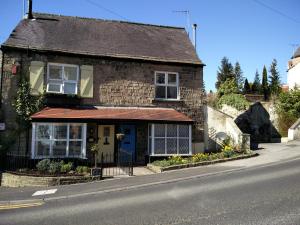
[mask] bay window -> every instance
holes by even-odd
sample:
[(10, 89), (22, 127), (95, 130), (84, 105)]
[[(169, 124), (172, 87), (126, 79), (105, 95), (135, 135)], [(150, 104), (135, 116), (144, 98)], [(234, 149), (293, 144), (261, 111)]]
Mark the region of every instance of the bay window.
[(173, 100), (178, 100), (179, 98), (179, 77), (178, 73), (172, 72), (162, 72), (159, 71), (155, 72), (155, 97), (156, 99)]
[(149, 152), (150, 156), (158, 156), (177, 155), (175, 154), (182, 155), (192, 155), (191, 142), (191, 125), (167, 124), (149, 124), (149, 146), (148, 144)]
[(72, 158), (86, 158), (86, 124), (76, 123), (33, 123), (32, 136), (32, 158), (63, 158), (67, 157)]
[(79, 71), (79, 67), (75, 65), (65, 64), (50, 63), (48, 64), (47, 77), (47, 92), (53, 93), (70, 94), (77, 94), (78, 88)]

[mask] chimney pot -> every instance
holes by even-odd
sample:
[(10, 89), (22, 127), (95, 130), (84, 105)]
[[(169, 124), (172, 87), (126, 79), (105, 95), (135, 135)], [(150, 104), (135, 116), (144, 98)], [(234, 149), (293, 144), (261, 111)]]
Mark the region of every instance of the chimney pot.
[(196, 50), (196, 36), (197, 24), (193, 24), (193, 43)]
[(27, 8), (26, 18), (29, 19), (33, 19), (32, 10), (32, 0), (27, 0), (28, 7)]

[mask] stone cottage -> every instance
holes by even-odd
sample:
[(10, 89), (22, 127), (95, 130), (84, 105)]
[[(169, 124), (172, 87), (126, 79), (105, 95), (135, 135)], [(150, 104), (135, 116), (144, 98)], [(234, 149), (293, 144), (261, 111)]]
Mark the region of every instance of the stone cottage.
[[(91, 159), (90, 144), (99, 143), (104, 154), (113, 154), (119, 151), (116, 134), (123, 133), (125, 138), (119, 143), (121, 150), (133, 154), (135, 163), (144, 163), (149, 156), (189, 155), (203, 151), (203, 127), (204, 123), (203, 110), (203, 63), (199, 58), (184, 28), (117, 21), (35, 13), (33, 13), (19, 23), (2, 45), (1, 108), (5, 131), (0, 131), (0, 135), (4, 136), (4, 133), (16, 129), (15, 111), (12, 105), (21, 75), (30, 81), (33, 96), (45, 92), (45, 108), (31, 116), (32, 127), (29, 138), (29, 153), (32, 158), (70, 158)], [(12, 145), (11, 152), (17, 147)]]

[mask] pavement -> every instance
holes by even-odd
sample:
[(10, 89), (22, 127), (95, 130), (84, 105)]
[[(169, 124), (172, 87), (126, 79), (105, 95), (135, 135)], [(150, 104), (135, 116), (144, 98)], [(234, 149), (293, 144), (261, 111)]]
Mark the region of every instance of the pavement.
[[(125, 190), (137, 189), (142, 187), (151, 186), (162, 184), (175, 183), (179, 181), (195, 179), (200, 177), (211, 176), (219, 174), (224, 174), (253, 167), (259, 167), (274, 163), (278, 163), (294, 159), (300, 158), (300, 140), (287, 143), (271, 144), (260, 144), (260, 150), (256, 150), (260, 155), (256, 157), (240, 160), (211, 165), (165, 172), (160, 174), (153, 174), (144, 168), (136, 168), (135, 176), (110, 179), (88, 183), (48, 187), (34, 187), (12, 188), (0, 187), (0, 204), (5, 204), (15, 202), (23, 202), (40, 199), (46, 200), (75, 198), (79, 196), (88, 196)], [(57, 189), (54, 193), (42, 195), (32, 196), (36, 191), (49, 190)]]
[[(218, 165), (188, 169), (160, 174), (134, 177), (83, 185), (70, 185), (65, 187), (81, 186), (82, 192), (76, 196), (71, 193), (69, 198), (54, 197), (61, 191), (60, 187), (50, 187), (58, 189), (56, 193), (43, 201), (39, 200), (23, 203), (16, 202), (9, 205), (0, 205), (0, 225), (14, 225), (18, 224), (27, 225), (71, 224), (76, 225), (82, 224), (89, 225), (103, 224), (108, 225), (186, 225), (210, 225), (214, 224), (223, 225), (295, 225), (300, 224), (300, 158), (294, 154), (293, 158), (286, 157), (284, 160), (258, 165), (252, 162), (256, 166), (242, 167), (231, 167)], [(112, 182), (119, 185), (125, 182), (126, 188), (112, 190), (107, 192), (96, 191), (92, 193), (87, 192), (95, 184), (99, 188)], [(148, 179), (152, 182), (156, 180), (156, 176), (162, 181), (156, 184), (133, 187), (131, 183), (137, 184), (138, 180), (145, 178), (143, 185)], [(187, 179), (177, 179), (180, 174), (189, 175), (195, 174)], [(294, 152), (293, 147), (284, 150), (288, 156), (290, 151)], [(87, 188), (86, 193), (82, 188)], [(202, 172), (201, 176), (196, 172)], [(173, 178), (173, 181), (167, 180)], [(269, 150), (261, 150), (265, 152)]]

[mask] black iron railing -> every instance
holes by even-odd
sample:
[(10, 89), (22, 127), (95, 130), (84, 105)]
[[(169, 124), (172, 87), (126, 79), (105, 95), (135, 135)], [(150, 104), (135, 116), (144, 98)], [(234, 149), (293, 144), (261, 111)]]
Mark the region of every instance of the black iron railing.
[[(101, 169), (102, 173), (102, 177), (113, 177), (117, 176), (126, 175), (133, 176), (133, 163), (134, 161), (133, 154), (122, 150), (120, 150), (116, 153), (101, 153), (100, 159), (100, 163), (98, 160), (97, 166)], [(22, 155), (10, 153), (6, 153), (8, 154), (0, 156), (0, 171), (15, 171), (35, 169), (38, 162), (43, 159), (33, 159), (28, 155)], [(74, 170), (78, 166), (84, 166), (93, 167), (92, 160), (85, 159), (71, 158), (52, 158), (49, 160), (60, 162), (62, 159), (65, 163), (69, 162), (73, 162)]]

